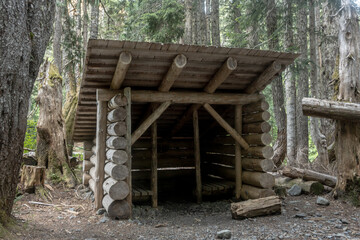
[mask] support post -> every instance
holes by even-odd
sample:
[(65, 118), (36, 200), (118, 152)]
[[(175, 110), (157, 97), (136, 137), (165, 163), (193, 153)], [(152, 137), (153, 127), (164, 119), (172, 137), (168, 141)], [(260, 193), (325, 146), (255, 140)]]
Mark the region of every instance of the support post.
[[(240, 199), (241, 190), (242, 186), (242, 170), (241, 151), (241, 147), (239, 143), (235, 141), (235, 193), (236, 199)], [(242, 106), (240, 105), (236, 105), (235, 108), (235, 129), (240, 136), (242, 132)]]
[(194, 147), (195, 161), (196, 181), (196, 193), (197, 203), (201, 203), (202, 201), (202, 185), (201, 178), (200, 159), (200, 148), (199, 129), (198, 112), (196, 109), (193, 113), (193, 119), (194, 139)]
[(98, 106), (97, 107), (97, 116), (96, 139), (96, 158), (95, 173), (96, 177), (95, 182), (95, 209), (98, 209), (102, 207), (103, 189), (103, 184), (105, 172), (104, 173), (104, 168), (106, 156), (106, 147), (105, 145), (106, 139), (107, 107), (107, 101), (97, 101)]
[(152, 145), (152, 149), (151, 168), (151, 180), (152, 200), (152, 206), (153, 208), (157, 208), (158, 204), (158, 180), (157, 167), (158, 163), (157, 150), (157, 122), (155, 121), (151, 126)]
[(128, 156), (128, 161), (124, 164), (128, 167), (129, 171), (129, 175), (126, 181), (129, 187), (130, 191), (130, 192), (127, 198), (126, 197), (127, 202), (130, 207), (130, 219), (132, 215), (132, 174), (131, 170), (132, 166), (131, 145), (132, 140), (131, 127), (131, 89), (128, 87), (124, 89), (124, 95), (127, 99), (126, 112), (126, 117), (125, 121), (127, 130), (125, 137), (127, 141), (127, 143), (126, 152)]

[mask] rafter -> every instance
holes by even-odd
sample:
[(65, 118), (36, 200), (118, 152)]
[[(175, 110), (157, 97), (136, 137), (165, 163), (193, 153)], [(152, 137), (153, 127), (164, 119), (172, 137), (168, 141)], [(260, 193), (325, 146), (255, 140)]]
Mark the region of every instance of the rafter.
[(130, 65), (132, 60), (132, 56), (131, 53), (127, 52), (121, 52), (119, 57), (116, 69), (111, 82), (110, 88), (114, 90), (120, 89), (121, 86), (125, 78), (126, 74), (127, 71)]

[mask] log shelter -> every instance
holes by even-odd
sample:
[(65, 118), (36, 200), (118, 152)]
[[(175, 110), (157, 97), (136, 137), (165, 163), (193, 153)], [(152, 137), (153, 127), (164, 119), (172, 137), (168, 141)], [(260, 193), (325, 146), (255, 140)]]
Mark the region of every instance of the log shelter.
[(151, 199), (153, 207), (157, 207), (159, 193), (182, 187), (190, 188), (197, 202), (201, 202), (203, 197), (224, 194), (232, 194), (238, 199), (253, 199), (273, 195), (274, 177), (266, 172), (272, 170), (273, 165), (270, 159), (274, 152), (269, 145), (272, 140), (270, 133), (268, 104), (260, 92), (289, 65), (297, 58), (299, 54), (236, 48), (106, 40), (89, 40), (75, 121), (74, 142), (84, 142), (83, 183), (90, 186), (95, 196), (95, 208), (105, 207), (110, 216), (120, 218), (131, 218), (131, 205), (137, 201)]

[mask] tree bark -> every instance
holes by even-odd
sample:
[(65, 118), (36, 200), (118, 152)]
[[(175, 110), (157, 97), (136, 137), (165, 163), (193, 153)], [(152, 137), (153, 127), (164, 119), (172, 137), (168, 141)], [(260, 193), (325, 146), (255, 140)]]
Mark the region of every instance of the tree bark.
[(220, 38), (219, 19), (219, 0), (212, 0), (211, 3), (211, 25), (212, 45), (216, 46), (220, 46)]
[(38, 161), (38, 165), (47, 167), (49, 174), (54, 174), (63, 178), (69, 187), (74, 187), (76, 183), (76, 179), (69, 166), (69, 161), (66, 144), (64, 128), (64, 121), (61, 114), (62, 100), (62, 79), (54, 66), (47, 61), (43, 65), (42, 79), (40, 79), (40, 85), (37, 100), (39, 107), (39, 119), (37, 125), (37, 145), (36, 154)]
[(206, 0), (205, 2), (206, 12), (206, 37), (207, 41), (206, 43), (207, 45), (211, 45), (211, 5), (210, 0)]
[[(286, 98), (287, 124), (287, 154), (288, 164), (292, 166), (296, 166), (296, 145), (297, 147), (296, 140), (296, 91), (295, 76), (293, 76), (293, 70), (291, 66), (286, 70), (285, 77)], [(294, 46), (292, 24), (293, 26), (292, 15), (292, 0), (286, 0), (285, 15), (285, 29), (286, 27), (284, 43), (286, 49), (290, 51)]]
[(301, 102), (304, 97), (308, 97), (309, 88), (308, 81), (308, 44), (307, 37), (308, 33), (307, 28), (308, 20), (307, 22), (308, 12), (308, 8), (307, 1), (302, 1), (298, 3), (297, 20), (297, 38), (301, 56), (298, 59), (297, 63), (299, 71), (298, 75), (297, 92), (296, 112), (297, 134), (297, 157), (296, 155), (297, 165), (305, 167), (308, 163), (309, 147), (308, 124), (308, 117), (303, 114), (302, 110), (302, 106)]
[[(272, 160), (277, 168), (281, 165), (284, 160), (286, 153), (287, 144), (286, 121), (286, 116), (284, 100), (284, 90), (282, 81), (282, 77), (278, 77), (273, 80), (271, 87), (272, 89), (273, 106), (274, 110), (274, 114), (277, 127), (277, 138), (273, 146), (274, 150), (274, 154)], [(268, 11), (267, 20), (267, 34), (269, 41), (268, 46), (270, 50), (277, 50), (279, 46), (278, 41), (278, 36), (276, 35), (277, 25), (277, 8), (275, 0), (267, 0), (267, 13)]]
[(255, 18), (254, 17), (254, 13), (256, 10), (257, 6), (255, 2), (253, 1), (251, 1), (247, 7), (246, 10), (246, 15), (249, 16), (250, 16), (250, 22), (248, 25), (247, 30), (246, 28), (247, 36), (248, 48), (259, 48), (259, 36), (258, 31), (259, 31), (257, 19)]
[(91, 19), (90, 34), (90, 38), (93, 39), (97, 39), (98, 37), (99, 18), (99, 0), (91, 0)]
[(185, 24), (184, 39), (184, 43), (187, 44), (192, 44), (192, 1), (190, 0), (185, 0)]
[(22, 1), (9, 0), (5, 3), (2, 3), (0, 9), (0, 70), (0, 116), (0, 162), (2, 166), (0, 169), (0, 216), (0, 224), (7, 224), (6, 218), (10, 215), (14, 201), (23, 151), (23, 144), (26, 128), (26, 119), (28, 111), (30, 97), (34, 83), (38, 73), (38, 69), (42, 61), (51, 33), (55, 4), (54, 0), (47, 1), (41, 0), (28, 2)]
[[(359, 71), (360, 65), (358, 60), (360, 56), (359, 51), (360, 32), (359, 28), (358, 17), (354, 4), (351, 0), (341, 0), (343, 7), (339, 23), (339, 57), (339, 85), (338, 100), (342, 101), (360, 103), (360, 97), (359, 90), (360, 88), (360, 73)], [(360, 157), (360, 123), (353, 123), (345, 121), (337, 121), (336, 132), (336, 147), (335, 145), (336, 158), (338, 162), (338, 181), (336, 186), (336, 190), (343, 191), (356, 184), (360, 174), (360, 165), (359, 161)]]
[(61, 47), (62, 27), (62, 14), (63, 12), (62, 1), (57, 1), (56, 5), (55, 22), (53, 41), (53, 54), (55, 66), (56, 66), (60, 74), (62, 73), (62, 54)]

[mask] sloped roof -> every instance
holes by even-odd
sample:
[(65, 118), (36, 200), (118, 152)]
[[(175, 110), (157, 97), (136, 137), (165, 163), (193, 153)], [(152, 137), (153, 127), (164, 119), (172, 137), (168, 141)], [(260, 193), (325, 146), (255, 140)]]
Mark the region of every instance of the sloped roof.
[[(158, 88), (174, 59), (180, 53), (187, 57), (187, 64), (172, 86), (171, 91), (176, 90), (202, 91), (227, 58), (232, 57), (237, 60), (237, 67), (223, 83), (217, 88), (216, 92), (228, 92), (241, 93), (262, 74), (267, 67), (275, 61), (281, 63), (283, 67), (279, 73), (292, 63), (299, 55), (297, 54), (250, 49), (176, 44), (169, 44), (107, 40), (89, 40), (79, 98), (75, 122), (74, 141), (82, 141), (94, 138), (96, 127), (96, 88), (109, 89), (116, 68), (120, 53), (124, 51), (131, 53), (132, 59), (131, 64), (126, 74), (122, 87), (130, 87), (134, 89), (141, 89), (154, 90)], [(187, 105), (172, 105), (159, 120), (160, 125), (162, 120), (165, 126), (171, 125), (169, 121), (175, 121), (186, 111)], [(146, 104), (133, 104), (132, 109), (132, 120), (136, 128), (136, 123), (143, 115), (146, 108)]]

